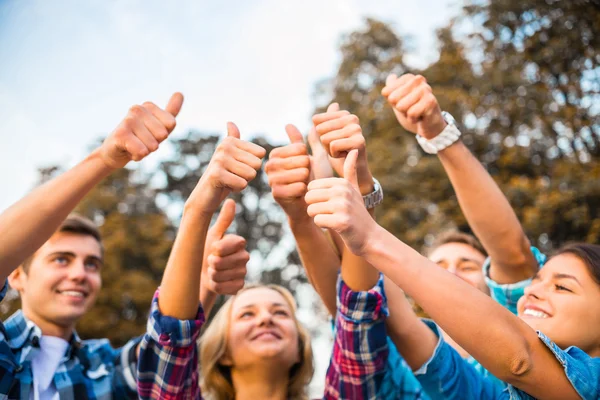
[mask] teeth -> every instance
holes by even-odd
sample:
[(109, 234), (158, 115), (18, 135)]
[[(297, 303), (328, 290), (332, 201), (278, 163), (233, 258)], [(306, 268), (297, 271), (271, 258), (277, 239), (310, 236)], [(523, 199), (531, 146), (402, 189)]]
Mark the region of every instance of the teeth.
[(62, 291), (61, 294), (70, 296), (83, 298), (84, 297), (83, 293), (75, 291)]
[(537, 318), (547, 318), (550, 316), (544, 312), (536, 310), (530, 309), (525, 309), (524, 314), (524, 315), (531, 316)]

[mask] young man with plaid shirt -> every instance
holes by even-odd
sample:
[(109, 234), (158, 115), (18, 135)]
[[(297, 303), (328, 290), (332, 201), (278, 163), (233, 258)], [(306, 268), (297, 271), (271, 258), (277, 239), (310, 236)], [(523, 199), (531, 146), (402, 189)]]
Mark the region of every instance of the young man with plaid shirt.
[[(131, 160), (139, 161), (156, 149), (175, 127), (175, 120), (183, 101), (182, 94), (175, 93), (164, 110), (151, 103), (132, 107), (125, 118), (102, 145), (72, 169), (35, 190), (0, 215), (0, 282), (9, 279), (12, 286), (21, 293), (23, 307), (0, 327), (0, 399), (94, 399), (137, 398), (135, 370), (139, 339), (132, 339), (121, 349), (113, 349), (107, 339), (82, 341), (74, 330), (77, 321), (93, 304), (101, 285), (100, 272), (104, 255), (99, 234), (91, 221), (75, 216), (67, 217), (80, 200), (99, 182), (115, 170), (124, 166)], [(8, 286), (4, 281), (0, 295), (0, 301), (4, 296)]]

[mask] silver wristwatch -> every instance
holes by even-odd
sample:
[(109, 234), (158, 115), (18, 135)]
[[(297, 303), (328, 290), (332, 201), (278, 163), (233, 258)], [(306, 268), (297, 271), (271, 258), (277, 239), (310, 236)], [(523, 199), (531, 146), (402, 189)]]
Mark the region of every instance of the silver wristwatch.
[(383, 201), (383, 191), (381, 185), (377, 179), (373, 178), (374, 186), (374, 191), (362, 197), (366, 208), (369, 209), (373, 208), (378, 205)]
[(455, 118), (449, 113), (442, 110), (442, 116), (447, 124), (443, 131), (435, 137), (429, 140), (419, 135), (416, 135), (417, 141), (424, 151), (429, 154), (436, 154), (440, 151), (448, 147), (459, 139), (461, 135), (461, 131), (457, 128)]

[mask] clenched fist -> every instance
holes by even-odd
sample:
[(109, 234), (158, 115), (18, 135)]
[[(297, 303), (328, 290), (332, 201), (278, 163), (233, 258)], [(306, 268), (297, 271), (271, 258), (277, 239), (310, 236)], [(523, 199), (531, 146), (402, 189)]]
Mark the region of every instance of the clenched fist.
[(366, 143), (358, 117), (344, 110), (340, 111), (338, 103), (332, 103), (325, 113), (317, 114), (313, 116), (313, 124), (323, 146), (329, 155), (329, 159), (332, 167), (337, 172), (339, 176), (343, 176), (344, 164), (347, 155), (353, 150), (358, 150), (357, 170), (358, 176), (358, 182), (361, 193), (365, 195), (372, 192), (373, 188), (373, 178), (368, 165), (366, 149)]
[(387, 100), (392, 107), (397, 118), (400, 123), (406, 130), (419, 135), (427, 139), (431, 139), (441, 133), (446, 126), (437, 100), (433, 94), (431, 88), (424, 77), (420, 75), (406, 74), (399, 77), (391, 73), (386, 80), (386, 85), (382, 90), (382, 94)]
[(309, 185), (305, 200), (308, 205), (307, 212), (313, 218), (316, 225), (322, 228), (330, 229), (339, 234), (350, 251), (357, 255), (361, 255), (367, 241), (377, 224), (366, 209), (361, 195), (358, 188), (357, 172), (356, 168), (358, 151), (353, 149), (345, 159), (344, 168), (344, 178), (328, 178), (312, 181)]
[(174, 93), (164, 110), (150, 102), (146, 102), (141, 105), (135, 105), (131, 107), (127, 115), (117, 127), (105, 140), (98, 150), (101, 158), (108, 167), (114, 169), (124, 167), (130, 160), (139, 161), (149, 154), (157, 150), (160, 143), (166, 139), (176, 126), (175, 118), (178, 114), (183, 104), (183, 95), (179, 93)]
[(236, 125), (230, 122), (227, 124), (228, 134), (216, 149), (207, 168), (196, 187), (186, 202), (186, 209), (193, 208), (212, 215), (228, 194), (232, 192), (239, 192), (246, 188), (249, 181), (255, 178), (262, 164), (262, 159), (265, 155), (265, 149), (258, 145), (240, 139), (240, 133)]

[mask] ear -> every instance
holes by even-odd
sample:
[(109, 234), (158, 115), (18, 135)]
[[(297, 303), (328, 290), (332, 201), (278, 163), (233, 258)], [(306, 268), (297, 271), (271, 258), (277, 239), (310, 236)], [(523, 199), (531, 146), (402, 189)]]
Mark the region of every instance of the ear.
[(18, 268), (11, 273), (8, 277), (8, 282), (11, 287), (16, 290), (20, 292), (23, 290), (27, 276), (25, 275), (27, 275), (23, 269), (21, 265)]

